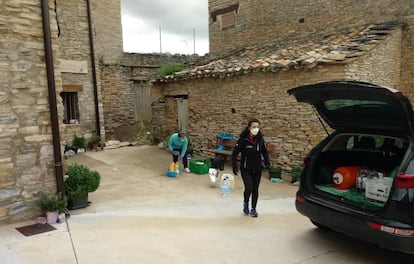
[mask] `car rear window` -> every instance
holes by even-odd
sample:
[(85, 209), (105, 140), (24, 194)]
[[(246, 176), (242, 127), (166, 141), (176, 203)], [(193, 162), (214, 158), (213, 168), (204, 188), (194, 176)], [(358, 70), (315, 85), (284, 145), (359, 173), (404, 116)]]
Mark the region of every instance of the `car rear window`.
[(382, 145), (384, 141), (384, 137), (378, 136), (377, 136), (376, 136), (354, 135), (356, 136), (349, 137), (348, 142), (347, 140), (346, 150), (379, 150)]
[(336, 100), (331, 100), (325, 101), (325, 108), (328, 110), (332, 110), (330, 111), (337, 110), (342, 108), (346, 108), (354, 106), (363, 107), (376, 107), (386, 105), (386, 103), (385, 102), (377, 101), (359, 100), (341, 99), (334, 99)]
[(404, 139), (378, 135), (354, 134), (341, 134), (332, 139), (330, 143), (325, 147), (323, 151), (376, 151), (381, 152), (394, 153), (402, 151), (405, 151), (407, 147)]

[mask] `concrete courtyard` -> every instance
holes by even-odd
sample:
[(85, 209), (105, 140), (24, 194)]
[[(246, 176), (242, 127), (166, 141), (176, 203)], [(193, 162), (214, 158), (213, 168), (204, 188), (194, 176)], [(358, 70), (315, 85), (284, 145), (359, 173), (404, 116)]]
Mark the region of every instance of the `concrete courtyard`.
[[(222, 197), (219, 192), (219, 188), (211, 186), (208, 175), (202, 175), (182, 173), (176, 178), (167, 177), (165, 172), (171, 157), (167, 151), (151, 146), (134, 146), (96, 152), (88, 152), (70, 157), (66, 162), (84, 164), (100, 172), (102, 179), (100, 189), (89, 195), (90, 207), (71, 211), (71, 217), (63, 224), (54, 224), (57, 230), (32, 236), (26, 237), (16, 231), (15, 227), (33, 223), (33, 219), (23, 223), (0, 227), (0, 249), (1, 263), (12, 264), (36, 264), (59, 263), (78, 264), (101, 263), (299, 263), (303, 264), (320, 263), (391, 263), (405, 256), (397, 253), (385, 251), (345, 237), (338, 238), (335, 232), (323, 232), (314, 227), (306, 218), (298, 214), (294, 207), (294, 199), (297, 188), (289, 183), (273, 183), (269, 181), (266, 173), (263, 174), (258, 205), (259, 218), (242, 215), (242, 199), (243, 185), (240, 177), (236, 177), (235, 187), (227, 197)], [(232, 171), (227, 166), (224, 173)]]

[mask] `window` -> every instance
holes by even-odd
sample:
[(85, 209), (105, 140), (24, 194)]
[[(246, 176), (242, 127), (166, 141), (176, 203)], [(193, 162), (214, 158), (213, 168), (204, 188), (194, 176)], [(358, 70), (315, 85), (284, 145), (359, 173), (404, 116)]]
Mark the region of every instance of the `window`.
[(232, 12), (228, 12), (230, 13), (223, 14), (220, 16), (221, 28), (221, 29), (225, 29), (230, 28), (235, 26), (235, 13), (234, 11)]
[(210, 14), (211, 18), (213, 22), (219, 21), (221, 30), (233, 27), (235, 27), (236, 23), (236, 15), (238, 12), (239, 6), (238, 2), (237, 4), (232, 5), (224, 8), (213, 11)]
[(336, 99), (334, 100), (329, 100), (325, 102), (325, 105), (326, 109), (331, 110), (337, 110), (342, 108), (353, 107), (367, 107), (365, 108), (372, 107), (380, 107), (386, 105), (386, 103), (381, 101), (376, 101), (360, 100), (340, 99)]
[(64, 111), (64, 117), (63, 122), (66, 124), (78, 124), (79, 122), (79, 116), (78, 97), (78, 93), (76, 92), (62, 92), (61, 95), (63, 101)]

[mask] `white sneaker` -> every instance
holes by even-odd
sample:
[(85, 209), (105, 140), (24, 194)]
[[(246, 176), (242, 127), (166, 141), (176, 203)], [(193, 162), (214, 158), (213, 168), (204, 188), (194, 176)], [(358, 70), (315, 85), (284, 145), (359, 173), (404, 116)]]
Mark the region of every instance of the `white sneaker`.
[(190, 173), (191, 173), (190, 169), (188, 167), (184, 169), (185, 172)]

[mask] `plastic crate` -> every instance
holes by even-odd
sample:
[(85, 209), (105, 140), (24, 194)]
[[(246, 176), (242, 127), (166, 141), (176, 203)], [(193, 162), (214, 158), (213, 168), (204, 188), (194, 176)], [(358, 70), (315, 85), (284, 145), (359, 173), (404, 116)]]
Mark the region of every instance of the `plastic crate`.
[(211, 162), (209, 161), (204, 160), (192, 159), (189, 164), (190, 170), (192, 173), (199, 174), (208, 174), (211, 167)]

